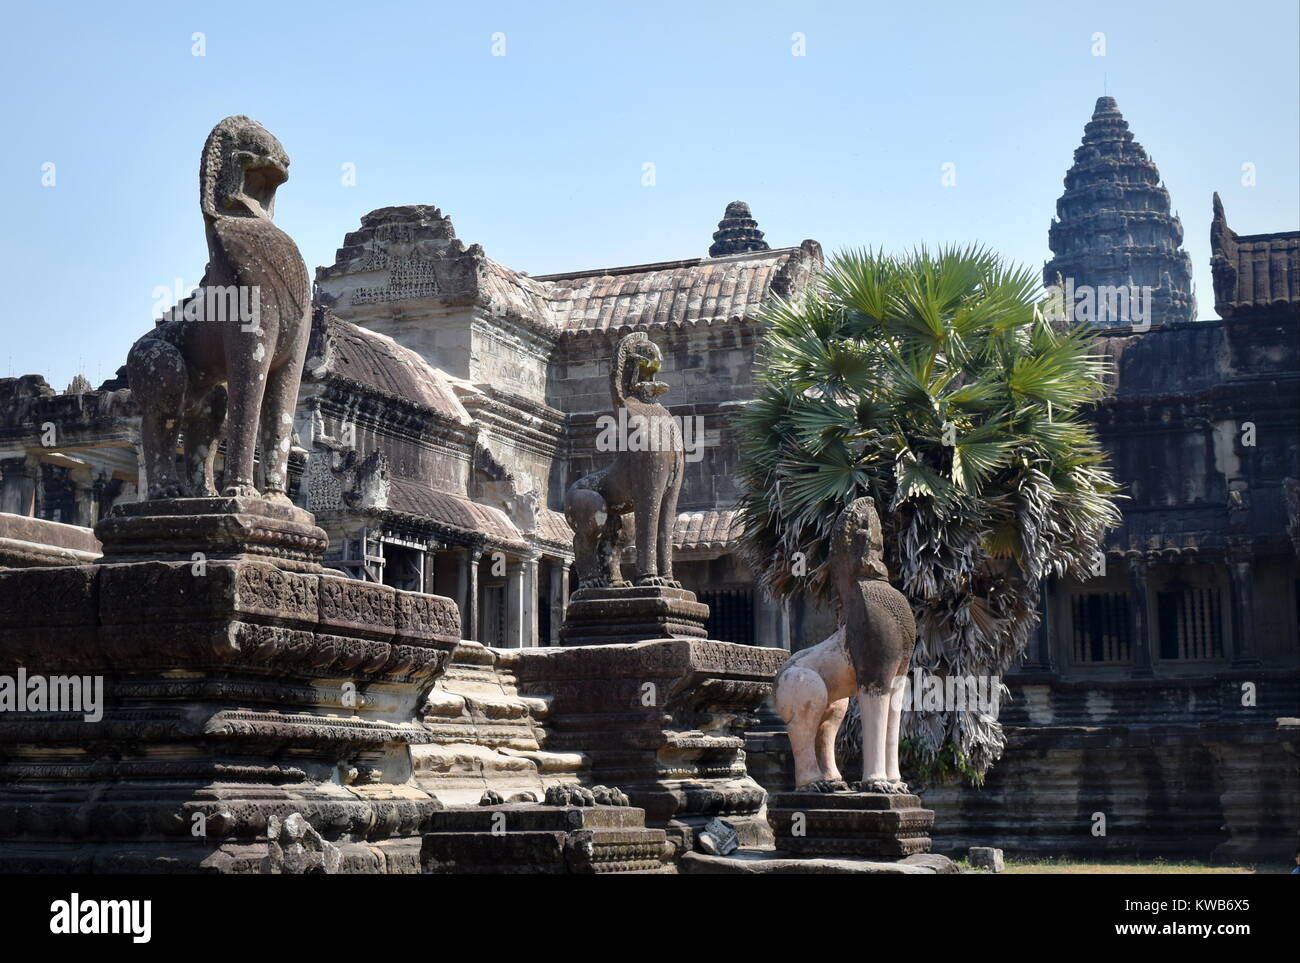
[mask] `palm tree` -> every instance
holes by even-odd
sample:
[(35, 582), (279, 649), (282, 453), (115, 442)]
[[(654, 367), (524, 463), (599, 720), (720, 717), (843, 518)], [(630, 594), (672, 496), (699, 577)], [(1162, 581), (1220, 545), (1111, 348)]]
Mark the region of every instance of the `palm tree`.
[[(803, 298), (777, 301), (765, 312), (766, 340), (756, 374), (757, 398), (740, 414), (743, 548), (761, 584), (778, 600), (802, 593), (829, 604), (835, 600), (827, 569), (828, 537), (838, 513), (858, 496), (871, 495), (880, 507), (892, 580), (913, 604), (919, 634), (912, 667), (940, 676), (1001, 678), (1025, 646), (1037, 622), (1040, 581), (1048, 576), (1089, 575), (1105, 529), (1118, 523), (1116, 488), (1095, 436), (1079, 411), (1105, 392), (1106, 360), (1093, 353), (1090, 333), (1044, 316), (1036, 275), (979, 247), (918, 251), (902, 256), (851, 250), (836, 257)], [(968, 710), (907, 713), (906, 741), (915, 767), (948, 761), (978, 781), (1005, 745), (996, 715)]]

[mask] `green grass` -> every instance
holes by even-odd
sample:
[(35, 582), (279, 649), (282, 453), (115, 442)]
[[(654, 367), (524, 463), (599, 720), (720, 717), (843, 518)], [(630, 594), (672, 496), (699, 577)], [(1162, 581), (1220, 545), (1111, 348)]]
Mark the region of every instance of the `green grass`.
[[(1007, 857), (1005, 861), (1005, 874), (1101, 874), (1110, 875), (1143, 874), (1276, 874), (1289, 872), (1291, 867), (1283, 865), (1213, 865), (1203, 862), (1188, 860), (1171, 861), (1161, 858), (1146, 860), (1126, 859), (1104, 860), (1081, 860), (1065, 858), (1019, 858)], [(967, 858), (956, 861), (964, 872), (988, 874), (986, 870), (972, 869)]]

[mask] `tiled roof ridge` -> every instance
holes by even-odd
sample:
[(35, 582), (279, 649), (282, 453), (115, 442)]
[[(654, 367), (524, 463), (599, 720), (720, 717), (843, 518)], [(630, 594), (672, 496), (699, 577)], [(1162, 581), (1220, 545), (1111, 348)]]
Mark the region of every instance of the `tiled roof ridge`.
[(718, 263), (748, 260), (771, 260), (803, 250), (802, 245), (792, 245), (786, 247), (744, 252), (722, 255), (715, 257), (702, 257), (627, 265), (616, 267), (588, 269), (542, 275), (530, 276), (531, 280), (545, 282), (593, 277), (648, 273), (661, 270), (668, 270), (698, 266), (703, 262)]
[[(519, 334), (552, 342), (573, 329), (648, 330), (730, 323), (754, 314), (771, 295), (789, 296), (803, 287), (822, 262), (821, 245), (807, 239), (797, 246), (773, 249), (749, 236), (756, 231), (743, 224), (735, 229), (747, 235), (727, 243), (728, 252), (715, 256), (596, 268), (534, 277), (513, 269), (487, 255), (480, 244), (467, 246), (456, 236), (449, 217), (430, 204), (380, 208), (363, 216), (361, 229), (348, 233), (333, 265), (317, 271), (326, 293), (347, 310), (361, 308), (372, 316), (383, 316), (388, 302), (421, 301), (477, 310), (485, 320), (515, 327)], [(742, 213), (734, 201), (729, 210)]]
[[(445, 372), (431, 364), (419, 354), (390, 336), (339, 317), (326, 306), (317, 305), (326, 345), (323, 356), (319, 358), (323, 365), (311, 372), (311, 376), (349, 385), (366, 393), (397, 402), (400, 406), (429, 412), (463, 427), (471, 426), (472, 420), (454, 391)], [(348, 348), (332, 343), (337, 340), (350, 339), (355, 343), (366, 346), (371, 358), (354, 357), (350, 369), (345, 370), (343, 363)], [(381, 384), (377, 377), (367, 378), (371, 361), (386, 368), (392, 384)], [(424, 392), (412, 390), (417, 384)]]

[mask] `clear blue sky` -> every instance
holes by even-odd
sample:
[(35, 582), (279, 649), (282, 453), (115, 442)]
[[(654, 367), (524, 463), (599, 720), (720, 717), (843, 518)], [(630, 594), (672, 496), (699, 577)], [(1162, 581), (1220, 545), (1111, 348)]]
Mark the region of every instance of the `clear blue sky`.
[[(1037, 268), (1047, 258), (1047, 229), (1071, 156), (1104, 83), (1159, 166), (1186, 229), (1202, 318), (1213, 317), (1208, 240), (1212, 191), (1222, 193), (1231, 226), (1244, 234), (1300, 227), (1300, 29), (1296, 0), (1163, 3), (686, 3), (130, 3), (69, 4), (51, 1), (10, 6), (0, 40), (0, 76), (8, 135), (0, 155), (1, 374), (43, 373), (61, 391), (79, 368), (97, 385), (122, 363), (130, 343), (150, 327), (156, 285), (197, 284), (207, 258), (195, 183), (199, 150), (212, 124), (231, 113), (248, 113), (280, 137), (293, 160), (290, 181), (278, 193), (277, 220), (298, 242), (310, 267), (327, 262), (363, 213), (380, 206), (431, 202), (452, 215), (459, 236), (510, 267), (536, 274), (704, 255), (726, 202), (746, 199), (774, 247), (814, 237), (829, 249), (978, 240)], [(40, 185), (45, 162), (55, 163), (56, 187)], [(356, 164), (356, 187), (341, 185), (344, 163)], [(1242, 164), (1255, 164), (1257, 185), (1242, 186)], [(643, 163), (655, 164), (656, 186), (642, 187)], [(191, 55), (195, 31), (206, 36), (206, 56)], [(956, 186), (940, 183), (945, 163), (956, 164)], [(504, 33), (506, 56), (492, 56), (493, 33)], [(791, 55), (796, 31), (805, 36), (805, 56)], [(1105, 34), (1105, 56), (1094, 56), (1094, 33)]]

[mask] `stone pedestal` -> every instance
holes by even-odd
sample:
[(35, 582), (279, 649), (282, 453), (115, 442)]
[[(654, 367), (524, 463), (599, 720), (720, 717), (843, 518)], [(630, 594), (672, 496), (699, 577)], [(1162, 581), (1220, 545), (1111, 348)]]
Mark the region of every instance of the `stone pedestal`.
[(805, 856), (849, 857), (903, 857), (929, 853), (931, 845), (930, 832), (934, 823), (934, 811), (922, 808), (917, 795), (852, 792), (822, 793), (804, 792), (779, 792), (768, 797), (767, 817), (774, 831), (776, 849), (783, 853)]
[(105, 563), (151, 560), (192, 561), (197, 554), (208, 560), (257, 560), (271, 562), (283, 569), (304, 572), (320, 572), (320, 560), (329, 544), (325, 531), (315, 525), (313, 514), (285, 502), (274, 502), (258, 497), (218, 497), (165, 499), (115, 506), (111, 514), (95, 527), (95, 533), (102, 544)]
[(649, 825), (665, 827), (684, 851), (691, 848), (694, 832), (714, 816), (722, 816), (737, 828), (742, 846), (771, 844), (771, 831), (760, 814), (766, 793), (746, 772), (743, 737), (759, 705), (769, 696), (775, 671), (788, 654), (783, 650), (716, 641), (665, 639), (632, 644), (527, 650), (521, 651), (516, 668), (520, 693), (549, 699), (546, 750), (582, 753), (587, 763), (584, 781), (620, 787), (645, 814)]
[(675, 867), (667, 859), (671, 852), (664, 830), (646, 828), (644, 810), (623, 806), (551, 806), (522, 803), (449, 809), (433, 814), (423, 842), (421, 861), (424, 873), (557, 874), (659, 873), (672, 872)]
[(696, 600), (694, 593), (684, 589), (654, 586), (579, 589), (570, 598), (560, 636), (560, 645), (571, 646), (628, 643), (659, 639), (706, 639), (709, 608)]
[[(106, 549), (122, 552), (95, 564), (0, 571), (0, 676), (40, 677), (63, 696), (103, 692), (96, 706), (84, 699), (0, 713), (0, 872), (418, 872), (420, 836), (441, 803), (413, 784), (410, 746), (431, 738), (415, 714), (456, 647), (460, 616), (451, 600), (298, 569), (318, 566), (322, 540), (306, 513), (249, 499), (188, 499), (135, 506), (100, 526)], [(151, 543), (183, 560), (123, 561)], [(224, 501), (235, 511), (229, 518), (200, 509)]]

